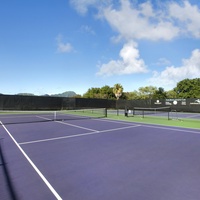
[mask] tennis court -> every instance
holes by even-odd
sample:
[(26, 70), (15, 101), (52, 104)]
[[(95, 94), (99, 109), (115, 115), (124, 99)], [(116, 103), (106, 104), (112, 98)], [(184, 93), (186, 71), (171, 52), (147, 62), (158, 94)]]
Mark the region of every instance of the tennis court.
[[(30, 123), (8, 123), (5, 118), (1, 119), (0, 134), (2, 151), (6, 161), (1, 166), (1, 176), (3, 181), (1, 189), (2, 199), (12, 199), (11, 192), (16, 199), (25, 200), (30, 199), (38, 200), (42, 199), (99, 200), (117, 199), (130, 200), (130, 199), (139, 200), (145, 199), (152, 200), (195, 200), (200, 199), (200, 129), (195, 129), (154, 125), (132, 122), (119, 121), (103, 118), (80, 118), (77, 120), (55, 120), (55, 113), (49, 117), (46, 113), (41, 117), (47, 121), (41, 123), (37, 121)], [(11, 180), (10, 191), (8, 186), (7, 179), (3, 174), (3, 165), (5, 165), (9, 173), (9, 179)], [(38, 114), (34, 115), (37, 119)]]

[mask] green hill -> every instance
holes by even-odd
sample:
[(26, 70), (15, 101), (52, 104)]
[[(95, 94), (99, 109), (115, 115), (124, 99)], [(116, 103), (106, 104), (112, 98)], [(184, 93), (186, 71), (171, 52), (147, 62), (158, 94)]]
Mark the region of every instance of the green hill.
[[(62, 93), (56, 94), (51, 94), (53, 95), (46, 94), (40, 96), (58, 97), (75, 97), (77, 94), (73, 91), (67, 91)], [(31, 93), (19, 93), (16, 95), (27, 96), (38, 96)]]
[(50, 96), (55, 97), (73, 97), (77, 95), (75, 92), (71, 91), (65, 91), (67, 92), (62, 92), (64, 93), (50, 95)]

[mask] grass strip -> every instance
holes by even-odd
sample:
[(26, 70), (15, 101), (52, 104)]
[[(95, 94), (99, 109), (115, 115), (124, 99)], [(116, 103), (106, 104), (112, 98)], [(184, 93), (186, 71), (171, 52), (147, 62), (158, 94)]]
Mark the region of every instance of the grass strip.
[(166, 117), (159, 117), (147, 116), (143, 118), (139, 116), (130, 117), (126, 117), (122, 115), (117, 115), (119, 116), (112, 114), (108, 114), (108, 117), (109, 119), (120, 120), (131, 122), (143, 123), (148, 124), (152, 124), (168, 126), (180, 127), (185, 128), (189, 128), (200, 129), (200, 120), (196, 119), (190, 119), (186, 118), (178, 119), (172, 119), (168, 120)]

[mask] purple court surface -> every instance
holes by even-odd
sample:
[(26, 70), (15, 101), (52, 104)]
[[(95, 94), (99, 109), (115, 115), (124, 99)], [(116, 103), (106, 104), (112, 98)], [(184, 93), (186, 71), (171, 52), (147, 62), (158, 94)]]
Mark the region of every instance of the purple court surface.
[[(0, 136), (6, 163), (13, 190), (17, 199), (24, 200), (64, 199), (69, 200), (200, 200), (200, 129), (187, 129), (154, 125), (149, 125), (102, 119), (91, 119), (89, 120), (53, 121), (50, 122), (0, 125)], [(4, 178), (1, 165), (1, 178), (0, 200), (12, 199), (9, 190), (6, 178)]]

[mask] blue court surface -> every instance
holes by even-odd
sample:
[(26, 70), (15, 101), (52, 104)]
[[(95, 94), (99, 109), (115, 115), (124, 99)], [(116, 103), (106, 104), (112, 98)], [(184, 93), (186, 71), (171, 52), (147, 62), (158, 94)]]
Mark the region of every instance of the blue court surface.
[[(79, 119), (81, 120), (58, 121), (54, 121), (39, 123), (28, 123), (20, 124), (0, 125), (0, 132), (1, 144), (4, 153), (13, 191), (17, 199), (24, 200), (64, 199), (69, 200), (196, 200), (200, 199), (200, 129), (187, 129), (154, 125), (149, 125), (103, 119)], [(0, 192), (1, 196), (0, 199), (12, 199), (9, 190), (8, 185), (2, 171), (1, 165), (1, 175), (2, 179)]]

